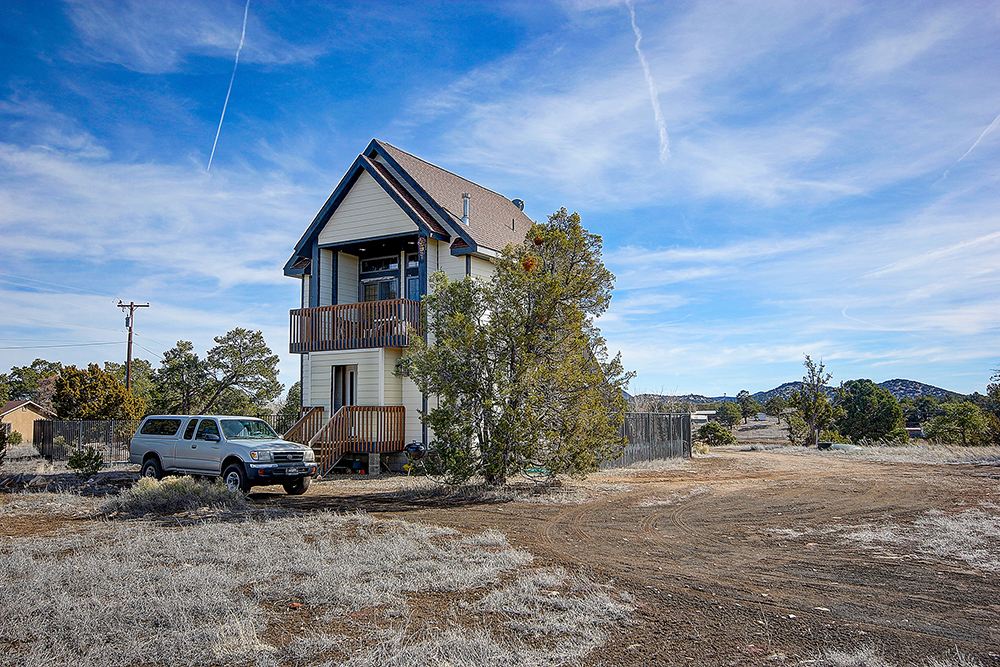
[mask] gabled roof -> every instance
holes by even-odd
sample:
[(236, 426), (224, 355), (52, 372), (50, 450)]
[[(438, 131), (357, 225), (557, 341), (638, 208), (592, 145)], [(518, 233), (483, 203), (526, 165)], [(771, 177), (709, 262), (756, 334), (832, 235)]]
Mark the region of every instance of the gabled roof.
[[(430, 163), (389, 144), (373, 139), (366, 153), (370, 155), (373, 150), (383, 155), (388, 163), (400, 172), (402, 176), (473, 248), (482, 247), (498, 252), (511, 243), (520, 244), (533, 223), (511, 199)], [(463, 193), (471, 194), (469, 224), (465, 226), (461, 221), (463, 210)]]
[[(285, 266), (285, 275), (295, 276), (309, 273), (312, 245), (362, 173), (366, 171), (414, 222), (420, 234), (444, 241), (462, 240), (451, 245), (454, 254), (474, 253), (495, 254), (511, 243), (521, 243), (533, 222), (511, 200), (384, 142), (373, 139), (365, 150), (355, 161), (298, 242), (291, 257)], [(463, 193), (470, 194), (470, 213), (468, 226), (462, 222)]]
[(30, 400), (12, 400), (6, 402), (0, 410), (0, 418), (21, 408), (26, 406), (38, 414), (44, 416), (55, 416), (52, 411)]

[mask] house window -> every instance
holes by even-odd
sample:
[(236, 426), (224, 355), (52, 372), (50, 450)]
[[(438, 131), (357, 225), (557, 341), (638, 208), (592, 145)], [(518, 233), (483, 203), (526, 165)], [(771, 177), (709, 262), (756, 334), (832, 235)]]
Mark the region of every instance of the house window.
[(396, 278), (389, 279), (367, 280), (362, 283), (361, 288), (361, 298), (364, 302), (396, 299), (398, 292), (398, 282)]
[(381, 257), (361, 260), (361, 265), (360, 269), (361, 273), (368, 273), (392, 270), (398, 270), (399, 266), (399, 256), (388, 256), (386, 257)]
[(407, 268), (418, 268), (419, 266), (418, 256), (417, 253), (409, 253), (406, 257), (406, 264)]

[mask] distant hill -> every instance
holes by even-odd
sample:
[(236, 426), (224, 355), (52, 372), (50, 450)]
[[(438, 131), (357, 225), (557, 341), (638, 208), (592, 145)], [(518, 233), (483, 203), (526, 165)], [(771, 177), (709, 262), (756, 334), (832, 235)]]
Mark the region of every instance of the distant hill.
[(889, 391), (899, 400), (906, 398), (919, 398), (920, 396), (929, 395), (939, 399), (949, 396), (956, 396), (961, 394), (923, 383), (915, 381), (903, 379), (893, 379), (878, 384)]
[[(878, 384), (889, 391), (898, 400), (905, 398), (918, 398), (924, 395), (929, 395), (939, 399), (960, 394), (931, 385), (911, 380), (901, 379), (893, 379)], [(703, 395), (691, 394), (675, 396), (652, 394), (640, 394), (634, 397), (636, 400), (655, 401), (669, 404), (674, 403), (687, 403), (691, 404), (718, 403), (729, 401), (735, 401), (735, 396), (709, 397)], [(798, 381), (784, 383), (770, 390), (757, 392), (752, 394), (753, 398), (763, 405), (771, 397), (777, 395), (787, 400), (793, 392), (801, 390), (803, 383)], [(836, 386), (828, 386), (825, 391), (832, 399), (836, 390)]]

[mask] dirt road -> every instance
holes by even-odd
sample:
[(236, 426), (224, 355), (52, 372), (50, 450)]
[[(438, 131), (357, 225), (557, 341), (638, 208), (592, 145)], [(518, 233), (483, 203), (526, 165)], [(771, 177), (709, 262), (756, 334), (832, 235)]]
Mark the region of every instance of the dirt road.
[(785, 451), (731, 451), (693, 459), (673, 469), (607, 472), (570, 486), (581, 502), (490, 503), (400, 496), (342, 483), (316, 484), (305, 497), (267, 496), (268, 501), (299, 508), (361, 509), (385, 517), (424, 521), (476, 532), (492, 526), (507, 533), (513, 543), (529, 548), (538, 562), (581, 570), (600, 580), (612, 579), (637, 599), (636, 623), (590, 659), (594, 665), (710, 664), (795, 664), (822, 649), (847, 649), (871, 644), (896, 664), (923, 664), (928, 656), (943, 656), (956, 648), (988, 665), (1000, 664), (1000, 545), (994, 537), (973, 545), (964, 527), (1000, 514), (1000, 467), (873, 463), (849, 457)]

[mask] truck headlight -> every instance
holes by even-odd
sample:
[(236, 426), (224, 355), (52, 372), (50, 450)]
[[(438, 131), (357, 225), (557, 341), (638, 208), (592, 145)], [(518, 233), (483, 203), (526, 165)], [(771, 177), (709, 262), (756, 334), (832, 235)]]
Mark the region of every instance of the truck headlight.
[(304, 452), (303, 461), (306, 462), (315, 462), (315, 455), (314, 451), (310, 448)]
[(272, 453), (267, 450), (255, 450), (250, 452), (250, 457), (253, 461), (260, 462), (272, 462)]

